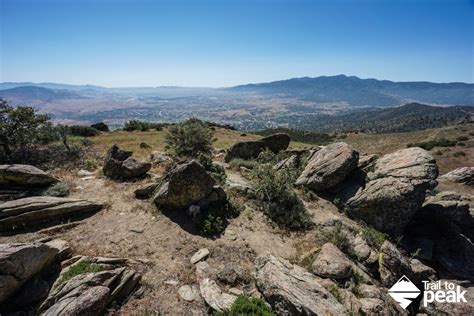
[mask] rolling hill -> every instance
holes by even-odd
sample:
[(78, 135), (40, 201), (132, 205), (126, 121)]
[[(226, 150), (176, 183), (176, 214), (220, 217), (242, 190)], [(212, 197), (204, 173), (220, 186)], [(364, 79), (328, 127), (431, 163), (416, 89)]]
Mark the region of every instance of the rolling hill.
[(303, 99), (324, 103), (329, 102), (345, 102), (354, 106), (375, 106), (384, 107), (397, 106), (409, 102), (418, 102), (442, 105), (474, 105), (474, 84), (460, 83), (405, 82), (395, 82), (386, 80), (368, 79), (363, 79), (353, 76), (337, 75), (339, 76), (322, 76), (313, 78), (307, 77), (277, 81), (266, 83), (241, 85), (228, 89), (234, 92), (248, 92), (269, 95), (278, 95)]

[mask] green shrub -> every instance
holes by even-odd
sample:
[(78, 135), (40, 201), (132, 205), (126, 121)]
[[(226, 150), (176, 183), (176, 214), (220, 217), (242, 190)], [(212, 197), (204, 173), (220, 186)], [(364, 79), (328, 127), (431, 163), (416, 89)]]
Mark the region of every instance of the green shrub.
[(100, 132), (97, 130), (89, 126), (86, 126), (74, 125), (72, 126), (67, 126), (68, 135), (69, 134), (75, 136), (90, 137), (98, 135)]
[(83, 260), (78, 263), (71, 266), (67, 272), (62, 275), (60, 280), (58, 281), (58, 285), (59, 285), (68, 281), (74, 277), (81, 274), (93, 272), (98, 272), (102, 271), (102, 269), (100, 265), (93, 263), (90, 262), (86, 260)]
[(223, 167), (217, 164), (213, 163), (211, 156), (209, 154), (201, 153), (197, 153), (197, 158), (206, 170), (210, 172), (212, 177), (221, 185), (224, 185), (226, 181), (226, 176), (225, 171)]
[(143, 149), (147, 149), (152, 148), (151, 146), (144, 142), (141, 142), (140, 144), (140, 148)]
[(269, 307), (265, 303), (263, 300), (253, 297), (239, 296), (233, 304), (229, 310), (225, 310), (221, 312), (216, 312), (212, 315), (217, 316), (244, 316), (248, 315), (257, 316), (273, 316), (275, 315)]
[(457, 152), (456, 152), (452, 155), (455, 157), (463, 157), (467, 155), (464, 151), (459, 151)]
[(379, 250), (385, 240), (388, 239), (388, 235), (385, 234), (368, 225), (364, 224), (361, 223), (362, 227), (362, 236), (367, 243), (371, 246)]
[(439, 138), (441, 139), (437, 139), (429, 141), (416, 143), (411, 143), (406, 146), (409, 147), (418, 147), (422, 148), (426, 150), (430, 150), (434, 148), (435, 147), (451, 147), (455, 146), (457, 142), (453, 140), (449, 140), (444, 138)]
[(338, 221), (335, 226), (331, 229), (328, 231), (323, 231), (322, 236), (325, 243), (329, 242), (330, 243), (334, 244), (338, 249), (347, 254), (350, 255), (352, 254), (352, 250), (349, 242), (348, 235), (344, 230), (342, 224)]
[(237, 170), (241, 167), (244, 167), (248, 169), (252, 169), (256, 168), (259, 164), (257, 161), (253, 160), (235, 159), (233, 159), (229, 164), (231, 168)]
[(223, 205), (210, 205), (208, 210), (203, 211), (200, 219), (197, 226), (201, 234), (207, 236), (213, 236), (221, 234), (225, 229), (229, 223), (229, 219), (234, 218), (239, 215), (239, 211), (234, 205), (233, 201), (229, 201)]
[(280, 171), (276, 171), (271, 164), (264, 164), (259, 166), (254, 170), (253, 175), (254, 188), (257, 195), (260, 199), (260, 202), (264, 212), (270, 219), (278, 225), (289, 229), (298, 230), (309, 228), (312, 224), (310, 217), (301, 201), (293, 190), (293, 184), (297, 175), (291, 168), (285, 168)]
[(468, 141), (469, 139), (469, 137), (465, 136), (460, 136), (455, 139), (458, 141)]
[(96, 169), (98, 165), (97, 160), (92, 158), (90, 159), (85, 159), (84, 161), (84, 165), (86, 169), (91, 171)]
[(193, 118), (169, 127), (168, 132), (165, 138), (166, 147), (173, 155), (178, 156), (197, 157), (198, 153), (210, 155), (212, 151), (213, 132), (206, 123), (198, 119)]
[(69, 190), (70, 190), (69, 186), (65, 183), (61, 182), (59, 182), (52, 185), (42, 192), (42, 195), (47, 196), (60, 197), (64, 197), (68, 195), (69, 195)]
[(125, 123), (123, 127), (123, 130), (128, 131), (147, 131), (151, 129), (156, 129), (154, 130), (158, 131), (162, 130), (165, 124), (161, 123), (157, 123), (141, 121), (137, 120), (130, 120)]

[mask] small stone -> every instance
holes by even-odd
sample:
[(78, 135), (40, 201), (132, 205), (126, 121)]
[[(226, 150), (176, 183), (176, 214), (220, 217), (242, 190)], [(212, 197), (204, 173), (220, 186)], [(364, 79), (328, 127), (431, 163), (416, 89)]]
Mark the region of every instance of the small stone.
[(193, 264), (195, 264), (202, 260), (206, 259), (208, 256), (210, 252), (209, 251), (207, 248), (201, 248), (203, 249), (199, 249), (191, 258), (190, 262)]
[(179, 281), (171, 279), (170, 280), (166, 280), (164, 283), (167, 285), (170, 285), (175, 286), (179, 285)]
[(200, 294), (199, 288), (197, 285), (193, 284), (191, 285), (185, 285), (180, 287), (178, 291), (179, 294), (181, 298), (187, 301), (193, 301), (197, 299)]
[(228, 291), (229, 293), (237, 296), (241, 296), (243, 295), (243, 291), (237, 288), (230, 288)]
[(94, 173), (87, 170), (82, 169), (78, 171), (77, 174), (79, 177), (83, 177), (92, 176), (94, 175)]

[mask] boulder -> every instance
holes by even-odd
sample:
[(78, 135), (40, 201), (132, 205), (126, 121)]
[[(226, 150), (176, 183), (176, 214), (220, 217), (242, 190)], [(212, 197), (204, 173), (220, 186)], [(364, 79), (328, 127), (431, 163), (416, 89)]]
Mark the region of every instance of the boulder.
[(272, 152), (276, 153), (287, 148), (290, 142), (290, 137), (286, 134), (276, 134), (263, 138), (258, 141), (239, 142), (235, 144), (230, 148), (225, 157), (225, 162), (229, 162), (234, 159), (238, 158), (247, 160), (254, 159), (258, 157), (260, 153), (267, 149), (271, 150)]
[(109, 132), (109, 128), (108, 125), (103, 122), (98, 122), (100, 123), (91, 124), (93, 125), (89, 126), (97, 130), (104, 132)]
[(43, 315), (100, 315), (108, 305), (115, 302), (119, 303), (125, 299), (134, 289), (137, 285), (141, 277), (138, 273), (126, 267), (122, 267), (114, 260), (106, 260), (106, 258), (83, 257), (70, 266), (65, 268), (61, 273), (58, 280), (64, 275), (64, 270), (76, 265), (85, 260), (98, 265), (101, 271), (84, 273), (74, 276), (68, 280), (55, 283), (47, 298), (39, 308), (39, 312)]
[(406, 257), (390, 242), (387, 239), (382, 245), (380, 249), (379, 260), (379, 269), (380, 277), (381, 281), (384, 286), (389, 288), (397, 282), (399, 278), (405, 275), (409, 278), (412, 276), (412, 272), (410, 262), (407, 257)]
[(453, 170), (445, 174), (440, 177), (440, 180), (446, 180), (454, 182), (462, 183), (467, 185), (474, 186), (474, 167), (462, 167)]
[(131, 157), (133, 152), (129, 151), (125, 151), (121, 150), (118, 146), (114, 144), (109, 150), (106, 155), (104, 162), (103, 169), (104, 175), (114, 179), (128, 179), (140, 177), (144, 176), (151, 168), (151, 163), (135, 159)]
[(342, 315), (347, 314), (347, 310), (339, 303), (335, 297), (320, 284), (321, 279), (308, 272), (299, 266), (293, 265), (286, 260), (269, 255), (257, 258), (256, 262), (257, 276), (257, 286), (265, 298), (271, 305), (276, 314), (281, 315)]
[(183, 210), (207, 197), (213, 192), (215, 181), (212, 177), (198, 161), (194, 160), (193, 161), (177, 165), (169, 172), (164, 183), (160, 187), (154, 198), (154, 201), (157, 206), (167, 209), (179, 209)]
[(207, 304), (213, 309), (217, 311), (222, 311), (230, 308), (237, 298), (237, 296), (231, 294), (223, 293), (220, 288), (214, 280), (207, 278), (205, 278), (200, 281), (199, 286), (201, 295)]
[(365, 187), (360, 189), (355, 195), (346, 202), (350, 215), (355, 218), (360, 219), (371, 225), (378, 230), (393, 235), (401, 234), (416, 212), (422, 205), (425, 198), (426, 190), (423, 186), (416, 186), (408, 179), (400, 179), (390, 177), (373, 180), (367, 183)]
[(147, 199), (151, 198), (160, 185), (160, 183), (149, 183), (144, 186), (139, 188), (134, 191), (135, 197), (138, 199)]
[(346, 143), (339, 142), (328, 145), (317, 152), (312, 156), (303, 172), (299, 177), (296, 182), (297, 185), (303, 185), (309, 188), (320, 191), (327, 190), (335, 186), (341, 182), (357, 167), (358, 161), (358, 152)]
[[(433, 189), (437, 183), (435, 180), (438, 173), (438, 168), (432, 156), (428, 151), (415, 147), (398, 151), (384, 156), (376, 161), (373, 172), (367, 174), (368, 182), (363, 186), (359, 187), (352, 197), (347, 198), (346, 204), (351, 215), (368, 223), (378, 230), (394, 235), (400, 235), (406, 226), (423, 204), (427, 190)], [(345, 191), (353, 193), (354, 189)]]
[(334, 279), (339, 280), (344, 279), (348, 279), (352, 274), (352, 263), (336, 246), (331, 243), (325, 243), (322, 247), (311, 266), (311, 271), (317, 275), (322, 277)]
[(102, 204), (80, 199), (40, 196), (35, 197), (30, 197), (7, 202), (0, 204), (0, 231), (11, 230), (20, 227), (27, 226), (41, 222), (72, 216), (83, 214), (100, 210), (102, 208)]
[(0, 187), (12, 188), (21, 187), (43, 187), (48, 186), (59, 181), (57, 179), (43, 171), (31, 165), (14, 164), (12, 165), (0, 165)]
[(58, 250), (45, 244), (39, 243), (25, 244), (21, 244), (0, 244), (0, 305), (21, 288), (21, 286), (37, 274), (51, 263), (57, 255)]
[(277, 133), (279, 134), (274, 134), (260, 139), (260, 141), (265, 143), (266, 148), (267, 148), (272, 151), (272, 152), (277, 153), (288, 148), (289, 145), (291, 140), (289, 135), (284, 133)]

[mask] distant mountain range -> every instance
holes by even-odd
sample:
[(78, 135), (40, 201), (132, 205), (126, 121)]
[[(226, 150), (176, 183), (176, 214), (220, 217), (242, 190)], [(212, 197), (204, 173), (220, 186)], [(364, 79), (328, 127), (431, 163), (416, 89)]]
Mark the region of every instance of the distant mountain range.
[(344, 102), (354, 106), (374, 106), (383, 107), (396, 106), (410, 102), (418, 102), (441, 105), (474, 105), (474, 84), (462, 83), (403, 82), (395, 82), (386, 80), (368, 79), (363, 79), (353, 76), (337, 75), (339, 76), (322, 76), (313, 78), (307, 77), (284, 80), (265, 83), (241, 85), (228, 89), (234, 92), (247, 92), (271, 95), (277, 95), (291, 97), (325, 103)]
[[(313, 78), (307, 77), (276, 81), (266, 83), (250, 84), (221, 89), (177, 87), (152, 87), (108, 88), (92, 85), (76, 85), (53, 83), (11, 82), (0, 83), (0, 97), (6, 97), (12, 93), (18, 98), (23, 91), (27, 96), (33, 93), (48, 94), (44, 91), (29, 89), (23, 89), (12, 91), (7, 90), (29, 87), (42, 88), (56, 90), (66, 90), (78, 92), (104, 92), (139, 96), (172, 97), (229, 93), (246, 94), (256, 94), (266, 96), (300, 99), (318, 103), (343, 103), (354, 106), (390, 107), (415, 102), (437, 105), (461, 105), (474, 106), (474, 84), (462, 83), (402, 82), (395, 82), (386, 80), (368, 79), (363, 79), (353, 76), (337, 75), (339, 76), (322, 76)], [(63, 97), (59, 92), (58, 96)]]

